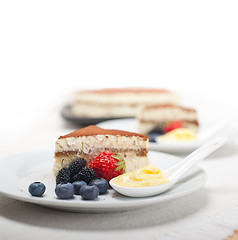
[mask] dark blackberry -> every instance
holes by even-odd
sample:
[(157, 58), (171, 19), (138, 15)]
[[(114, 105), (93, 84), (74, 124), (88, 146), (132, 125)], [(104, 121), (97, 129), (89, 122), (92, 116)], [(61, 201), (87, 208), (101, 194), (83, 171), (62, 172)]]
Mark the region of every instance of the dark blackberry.
[(75, 182), (76, 181), (82, 181), (80, 177), (79, 173), (75, 174), (72, 178), (71, 176), (71, 183)]
[(93, 169), (86, 167), (84, 167), (79, 174), (79, 178), (83, 181), (87, 182), (88, 183), (95, 178), (95, 173)]
[(69, 167), (70, 173), (71, 178), (75, 175), (79, 173), (86, 165), (86, 162), (84, 158), (78, 158), (72, 163), (71, 163)]
[(56, 185), (61, 184), (69, 183), (71, 179), (70, 178), (70, 172), (69, 168), (64, 168), (59, 171), (57, 176), (56, 177)]

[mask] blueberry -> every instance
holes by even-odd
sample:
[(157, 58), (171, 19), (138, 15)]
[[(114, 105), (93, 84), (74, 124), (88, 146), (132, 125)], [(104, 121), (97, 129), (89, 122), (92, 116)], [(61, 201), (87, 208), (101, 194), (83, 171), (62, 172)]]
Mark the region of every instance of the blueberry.
[(161, 135), (164, 134), (164, 133), (160, 127), (158, 126), (154, 128), (148, 133), (150, 143), (151, 142), (156, 142), (156, 138)]
[(30, 184), (28, 189), (29, 193), (33, 196), (40, 197), (44, 194), (46, 188), (44, 184), (40, 182), (35, 182)]
[(87, 185), (88, 184), (84, 181), (76, 181), (72, 183), (74, 187), (74, 193), (77, 195), (79, 195), (80, 189), (83, 185)]
[(80, 194), (84, 200), (93, 200), (97, 198), (99, 194), (99, 190), (97, 186), (93, 185), (94, 186), (83, 185), (80, 190)]
[(90, 180), (89, 186), (93, 186), (93, 185), (97, 186), (99, 190), (99, 194), (103, 194), (106, 193), (107, 190), (109, 186), (107, 180), (106, 180), (103, 178), (97, 178), (95, 179), (91, 181)]
[(156, 138), (160, 135), (157, 133), (150, 133), (148, 134), (149, 138), (149, 141), (152, 142), (156, 142)]
[(63, 199), (69, 199), (73, 197), (74, 195), (74, 185), (70, 183), (65, 183), (67, 184), (58, 184), (55, 189), (55, 192), (58, 198)]
[(158, 133), (156, 134), (160, 135), (164, 134), (164, 132), (162, 128), (158, 126), (156, 127), (154, 127), (151, 131), (150, 129), (149, 133)]

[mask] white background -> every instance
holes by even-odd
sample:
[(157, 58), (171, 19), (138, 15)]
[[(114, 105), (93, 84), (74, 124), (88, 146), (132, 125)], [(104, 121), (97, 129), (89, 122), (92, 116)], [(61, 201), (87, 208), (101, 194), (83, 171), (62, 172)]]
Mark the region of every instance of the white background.
[(9, 144), (13, 144), (18, 136), (23, 134), (40, 119), (52, 108), (63, 103), (66, 96), (81, 88), (117, 87), (134, 86), (164, 87), (174, 90), (185, 90), (202, 94), (210, 94), (230, 103), (238, 101), (236, 84), (238, 77), (238, 1), (139, 1), (124, 0), (116, 1), (13, 1), (0, 1), (0, 76), (1, 86), (0, 90), (1, 128), (0, 142)]
[[(64, 131), (68, 131), (67, 127), (60, 117), (59, 111), (69, 96), (75, 91), (82, 88), (126, 87), (131, 86), (162, 87), (177, 91), (185, 91), (200, 97), (201, 101), (206, 101), (225, 115), (226, 102), (228, 111), (238, 112), (237, 82), (238, 78), (238, 1), (202, 0), (195, 1), (171, 0), (160, 1), (140, 0), (88, 0), (84, 1), (18, 0), (0, 0), (0, 157), (14, 153), (45, 149), (54, 150), (54, 142)], [(0, 226), (4, 229), (0, 233), (8, 239), (25, 238), (26, 234), (31, 239), (59, 239), (63, 237), (71, 239), (87, 239), (91, 238), (102, 239), (142, 239), (145, 235), (150, 239), (175, 239), (179, 236), (183, 239), (226, 239), (237, 227), (237, 141), (228, 145), (200, 164), (208, 174), (209, 178), (205, 188), (191, 196), (174, 202), (169, 202), (164, 205), (127, 213), (95, 216), (89, 214), (79, 218), (77, 214), (60, 213), (0, 196)], [(224, 217), (221, 212), (230, 207), (230, 213)], [(213, 104), (215, 98), (219, 100)], [(121, 231), (133, 227), (129, 230)]]

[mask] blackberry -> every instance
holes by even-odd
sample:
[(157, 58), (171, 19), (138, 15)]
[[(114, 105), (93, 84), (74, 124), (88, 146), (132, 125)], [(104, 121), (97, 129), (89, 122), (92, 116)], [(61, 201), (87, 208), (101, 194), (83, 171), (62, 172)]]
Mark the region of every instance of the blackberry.
[(62, 168), (58, 173), (58, 175), (56, 177), (56, 185), (60, 184), (64, 184), (69, 183), (71, 179), (70, 178), (70, 172), (69, 168)]
[(82, 181), (80, 177), (79, 173), (75, 174), (72, 178), (71, 176), (71, 183), (75, 182), (76, 181)]
[(95, 173), (93, 169), (86, 167), (85, 167), (80, 171), (79, 176), (81, 180), (86, 182), (87, 183), (88, 183), (95, 178)]
[(79, 173), (82, 169), (83, 168), (86, 166), (86, 162), (84, 158), (78, 158), (72, 163), (71, 163), (69, 167), (70, 173), (71, 178), (75, 175)]

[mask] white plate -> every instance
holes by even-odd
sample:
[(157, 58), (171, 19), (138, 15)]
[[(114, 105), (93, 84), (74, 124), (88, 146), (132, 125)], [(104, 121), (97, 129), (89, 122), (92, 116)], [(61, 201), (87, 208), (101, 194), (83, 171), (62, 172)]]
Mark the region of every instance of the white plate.
[[(197, 136), (197, 140), (190, 141), (172, 142), (167, 141), (155, 142), (150, 142), (149, 145), (150, 150), (154, 150), (159, 151), (171, 153), (184, 152), (190, 152), (198, 148), (199, 147), (206, 141), (210, 138), (215, 136), (218, 132), (220, 133), (222, 129), (228, 125), (229, 121), (225, 121), (223, 120), (222, 122), (215, 124), (211, 124), (205, 123), (200, 121), (200, 128), (199, 132)], [(107, 121), (97, 124), (97, 126), (107, 129), (116, 129), (134, 132), (137, 132), (137, 120), (135, 119), (120, 119), (118, 120), (111, 120)], [(211, 137), (206, 137), (209, 136)]]
[[(90, 201), (82, 200), (80, 196), (76, 196), (72, 199), (68, 200), (63, 200), (57, 199), (54, 191), (55, 185), (55, 181), (52, 173), (53, 159), (53, 152), (43, 151), (45, 152), (36, 152), (17, 155), (7, 157), (0, 160), (1, 164), (0, 173), (0, 193), (12, 198), (48, 207), (66, 211), (81, 212), (107, 212), (122, 211), (140, 208), (153, 204), (177, 198), (198, 190), (205, 184), (207, 177), (205, 172), (197, 166), (187, 173), (180, 182), (179, 182), (171, 189), (163, 194), (151, 197), (141, 198), (132, 198), (123, 196), (110, 189), (107, 194), (99, 196), (98, 200)], [(151, 163), (157, 165), (162, 171), (178, 162), (181, 158), (172, 155), (149, 151), (149, 156)], [(28, 185), (35, 181), (42, 181), (46, 186), (46, 191), (43, 197), (32, 197), (28, 192)]]

